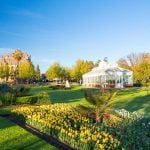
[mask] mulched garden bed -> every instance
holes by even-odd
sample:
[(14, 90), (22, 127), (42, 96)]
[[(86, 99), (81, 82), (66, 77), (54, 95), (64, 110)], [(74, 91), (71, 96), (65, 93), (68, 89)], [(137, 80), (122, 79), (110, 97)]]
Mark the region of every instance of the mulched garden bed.
[(4, 114), (0, 115), (0, 116), (5, 118), (18, 125), (27, 131), (46, 141), (48, 143), (52, 145), (61, 150), (75, 150), (72, 148), (68, 145), (62, 142), (61, 142), (57, 139), (47, 134), (41, 132), (35, 128), (32, 127), (19, 120), (14, 116), (9, 114)]

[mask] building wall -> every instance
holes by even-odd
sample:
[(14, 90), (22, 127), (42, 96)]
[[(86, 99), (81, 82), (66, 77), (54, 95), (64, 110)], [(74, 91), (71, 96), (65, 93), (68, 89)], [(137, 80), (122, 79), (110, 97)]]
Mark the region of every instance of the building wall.
[[(2, 65), (6, 63), (7, 63), (10, 69), (10, 73), (11, 71), (15, 71), (15, 70), (17, 66), (17, 61), (14, 59), (13, 54), (15, 52), (10, 52), (12, 53), (9, 53), (5, 55), (0, 57), (0, 65)], [(31, 58), (28, 54), (24, 53), (23, 52), (23, 56), (19, 63), (27, 62), (30, 61), (31, 63)], [(9, 77), (8, 82), (12, 82), (15, 80), (10, 78)], [(3, 82), (7, 79), (1, 79), (0, 77), (0, 82)]]

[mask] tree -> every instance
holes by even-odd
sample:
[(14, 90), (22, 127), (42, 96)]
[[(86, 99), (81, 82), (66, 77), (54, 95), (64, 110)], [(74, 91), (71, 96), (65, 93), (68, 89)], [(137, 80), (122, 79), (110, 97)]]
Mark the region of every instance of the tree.
[(137, 75), (138, 74), (138, 70), (139, 64), (146, 60), (150, 60), (150, 54), (148, 53), (141, 53), (135, 54), (137, 53), (132, 53), (123, 58), (120, 58), (117, 62), (118, 66), (123, 68), (128, 69), (132, 71), (133, 71), (133, 75), (134, 83), (138, 83), (139, 79)]
[(6, 63), (2, 65), (0, 65), (0, 78), (4, 79), (4, 77), (6, 82), (7, 82), (9, 75), (9, 67), (7, 63)]
[(79, 59), (78, 59), (73, 67), (71, 72), (71, 76), (75, 79), (78, 80), (82, 79), (82, 75), (88, 72), (93, 68), (94, 64), (92, 61), (86, 61)]
[(13, 52), (13, 58), (17, 61), (17, 65), (18, 64), (20, 60), (21, 60), (23, 56), (23, 52), (20, 50), (18, 49)]
[(147, 87), (147, 95), (148, 93), (148, 87), (150, 84), (150, 59), (149, 61), (147, 60), (146, 60), (141, 63), (139, 65), (137, 72), (137, 77), (139, 82), (143, 85)]
[(40, 79), (40, 69), (38, 64), (35, 69), (35, 78), (38, 82)]
[(12, 66), (11, 65), (9, 73), (9, 77), (14, 80), (15, 80), (16, 74), (16, 69)]
[(61, 75), (60, 75), (62, 79), (70, 79), (70, 68), (66, 67), (61, 67)]
[(141, 53), (135, 54), (137, 53), (133, 53), (129, 54), (125, 57), (124, 58), (120, 58), (117, 62), (117, 64), (121, 67), (132, 70), (133, 72), (135, 67), (135, 66), (142, 62), (146, 57), (148, 57), (149, 54), (147, 53)]
[(55, 63), (51, 65), (48, 69), (45, 74), (47, 79), (52, 80), (50, 79), (61, 78), (62, 68), (59, 63)]
[(20, 64), (19, 65), (18, 72), (19, 74), (18, 75), (19, 79), (23, 80), (27, 80), (27, 82), (34, 77), (34, 67), (32, 63), (30, 62), (24, 62)]
[(130, 66), (125, 58), (120, 58), (117, 62), (118, 66), (123, 68), (131, 70), (131, 66)]
[(17, 51), (16, 49), (13, 53), (13, 57), (16, 61), (17, 62), (16, 69), (16, 73), (15, 78), (17, 84), (18, 82), (18, 73), (19, 75), (18, 71), (19, 63), (23, 56), (23, 52), (22, 51), (17, 49)]

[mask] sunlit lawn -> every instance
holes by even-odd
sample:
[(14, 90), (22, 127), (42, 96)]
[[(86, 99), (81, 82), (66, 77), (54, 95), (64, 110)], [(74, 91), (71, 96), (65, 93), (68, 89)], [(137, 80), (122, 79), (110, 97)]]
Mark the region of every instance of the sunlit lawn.
[[(4, 150), (4, 149), (8, 150), (15, 149), (26, 149), (24, 150), (31, 149), (43, 150), (52, 149), (57, 149), (35, 136), (26, 131), (20, 127), (5, 119), (1, 117), (0, 118), (0, 150)], [(143, 113), (146, 116), (150, 117), (150, 93), (147, 97), (147, 91), (143, 88), (129, 88), (125, 89), (122, 89), (118, 90), (116, 97), (112, 100), (110, 104), (111, 104), (112, 108), (123, 108), (131, 112), (136, 111)], [(44, 87), (32, 87), (30, 92), (29, 95), (33, 95), (39, 92), (40, 92), (44, 91), (49, 93), (51, 100), (52, 103), (65, 103), (77, 105), (81, 104), (84, 105), (89, 105), (86, 101), (84, 97), (84, 91), (81, 87), (77, 87), (72, 89), (62, 90), (53, 90), (47, 87), (42, 86)], [(6, 114), (10, 113), (11, 106), (6, 108), (0, 108), (0, 114)]]
[(112, 100), (113, 107), (118, 108), (123, 108), (129, 111), (137, 111), (142, 113), (147, 116), (150, 116), (150, 87), (149, 90), (149, 95), (147, 95), (147, 90), (146, 92), (145, 88), (131, 88), (127, 89), (121, 89), (117, 94), (113, 101)]
[[(129, 111), (138, 111), (143, 113), (148, 116), (150, 116), (150, 94), (147, 97), (147, 91), (144, 89), (146, 88), (125, 88), (127, 89), (122, 89), (118, 90), (118, 92), (116, 96), (111, 102), (111, 104), (114, 106), (111, 108), (123, 108)], [(31, 89), (30, 94), (32, 95), (38, 92), (44, 91), (48, 92), (51, 98), (52, 103), (66, 103), (78, 105), (79, 104), (85, 105), (89, 105), (86, 101), (84, 97), (84, 89), (80, 88), (82, 87), (77, 87), (70, 90), (51, 90), (50, 88), (46, 87), (35, 87)], [(150, 93), (150, 89), (149, 88), (149, 93)]]
[(84, 90), (80, 88), (82, 87), (76, 87), (71, 89), (61, 90), (53, 90), (47, 87), (35, 87), (31, 88), (31, 90), (29, 94), (32, 95), (33, 95), (39, 92), (45, 91), (45, 92), (49, 93), (50, 98), (52, 103), (62, 103), (77, 104), (82, 104), (86, 105), (88, 104), (85, 99), (84, 96)]
[(55, 150), (57, 149), (39, 138), (31, 134), (20, 127), (9, 121), (8, 120), (1, 117), (0, 118), (0, 150), (32, 150), (36, 149), (37, 150)]

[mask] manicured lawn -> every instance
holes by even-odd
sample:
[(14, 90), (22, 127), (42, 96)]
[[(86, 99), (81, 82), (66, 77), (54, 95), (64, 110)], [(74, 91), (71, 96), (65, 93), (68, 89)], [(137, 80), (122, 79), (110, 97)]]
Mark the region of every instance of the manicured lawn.
[[(111, 104), (113, 108), (123, 108), (127, 110), (132, 112), (134, 111), (138, 111), (144, 113), (144, 115), (149, 116), (150, 116), (150, 93), (147, 97), (147, 91), (144, 89), (146, 88), (125, 88), (127, 89), (122, 89), (118, 90), (118, 92), (116, 96), (112, 101)], [(34, 94), (38, 92), (44, 91), (48, 92), (51, 98), (52, 103), (66, 103), (78, 105), (79, 104), (85, 105), (89, 105), (86, 101), (84, 97), (84, 89), (82, 89), (79, 87), (74, 88), (70, 90), (51, 90), (50, 88), (46, 87), (33, 87), (30, 92), (29, 94), (33, 95)]]
[(17, 150), (21, 149), (26, 150), (30, 150), (34, 149), (39, 150), (56, 150), (56, 148), (47, 143), (46, 142), (31, 134), (20, 127), (9, 121), (8, 120), (1, 117), (0, 118), (0, 150)]
[(32, 95), (36, 94), (36, 93), (44, 91), (48, 93), (49, 93), (50, 98), (52, 103), (62, 103), (77, 104), (82, 104), (86, 105), (88, 104), (84, 98), (84, 89), (83, 91), (80, 87), (76, 87), (72, 89), (60, 90), (53, 90), (47, 87), (33, 87), (30, 92), (29, 94)]
[(150, 118), (150, 93), (148, 96), (147, 94), (147, 90), (146, 92), (145, 88), (130, 88), (128, 89), (123, 89), (119, 90), (119, 91), (114, 99), (111, 104), (112, 104), (114, 108), (123, 108), (129, 111), (134, 112), (132, 111), (137, 111), (144, 114), (145, 116), (149, 116)]
[[(46, 150), (57, 149), (44, 141), (26, 131), (17, 125), (1, 117), (0, 118), (0, 150), (9, 150), (13, 149), (17, 150), (21, 149), (28, 150), (33, 149), (42, 150)], [(118, 92), (116, 96), (110, 103), (113, 109), (114, 108), (119, 109), (123, 108), (131, 112), (136, 111), (143, 113), (145, 116), (150, 117), (150, 94), (148, 95), (147, 96), (147, 91), (143, 88), (125, 88), (127, 89), (122, 89), (118, 90)], [(52, 104), (53, 103), (66, 103), (76, 105), (82, 104), (83, 105), (89, 105), (86, 101), (84, 97), (84, 91), (81, 87), (77, 87), (72, 89), (62, 90), (53, 90), (47, 87), (32, 87), (30, 92), (29, 95), (33, 95), (43, 91), (47, 92), (50, 96)], [(0, 114), (9, 114), (11, 109), (14, 107), (19, 107), (17, 106), (12, 106), (4, 108), (0, 108)], [(94, 90), (97, 91), (99, 90)]]

